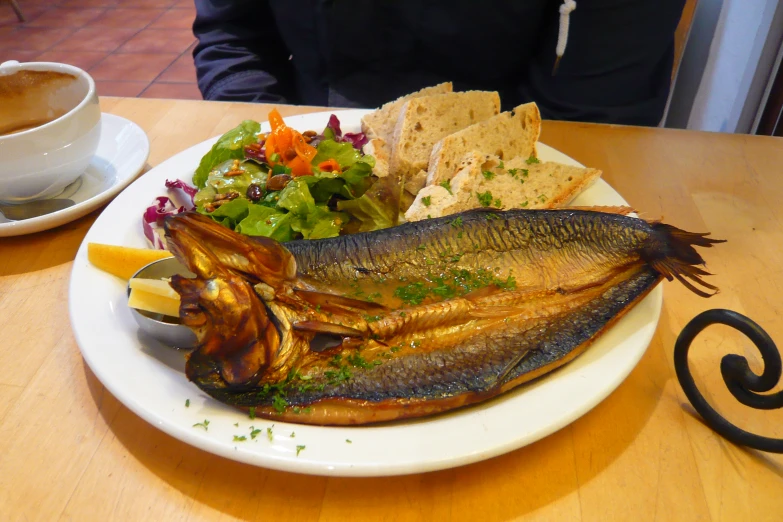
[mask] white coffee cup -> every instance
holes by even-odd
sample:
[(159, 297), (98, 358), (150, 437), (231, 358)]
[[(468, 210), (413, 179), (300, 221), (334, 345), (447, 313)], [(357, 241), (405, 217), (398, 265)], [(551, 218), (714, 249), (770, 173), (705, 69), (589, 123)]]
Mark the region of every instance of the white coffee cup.
[(0, 64), (0, 202), (19, 203), (55, 196), (85, 172), (98, 147), (101, 127), (101, 114), (94, 81), (86, 72), (76, 67), (60, 63), (40, 62), (22, 63), (11, 61)]

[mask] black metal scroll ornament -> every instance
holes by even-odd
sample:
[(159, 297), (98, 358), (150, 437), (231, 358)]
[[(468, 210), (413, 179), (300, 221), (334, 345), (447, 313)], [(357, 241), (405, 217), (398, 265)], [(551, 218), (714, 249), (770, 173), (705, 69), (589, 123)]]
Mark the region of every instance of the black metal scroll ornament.
[(769, 392), (781, 378), (781, 357), (775, 344), (770, 337), (758, 324), (741, 314), (726, 309), (713, 309), (700, 314), (690, 321), (679, 335), (674, 347), (674, 366), (680, 384), (695, 410), (701, 415), (708, 426), (728, 440), (734, 443), (767, 452), (783, 453), (783, 440), (761, 436), (743, 430), (728, 421), (710, 406), (699, 391), (690, 372), (687, 358), (691, 343), (700, 332), (712, 324), (724, 324), (741, 332), (749, 338), (760, 351), (764, 364), (763, 374), (757, 375), (752, 372), (745, 357), (734, 354), (725, 355), (721, 362), (721, 374), (728, 389), (739, 402), (752, 408), (766, 410), (783, 408), (783, 390), (774, 394), (760, 395), (759, 392)]

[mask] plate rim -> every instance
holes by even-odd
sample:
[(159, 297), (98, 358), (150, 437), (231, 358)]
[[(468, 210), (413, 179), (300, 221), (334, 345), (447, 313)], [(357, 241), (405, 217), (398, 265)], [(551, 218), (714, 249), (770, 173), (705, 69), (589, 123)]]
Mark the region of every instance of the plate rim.
[[(141, 173), (149, 158), (150, 152), (150, 141), (145, 131), (137, 124), (131, 120), (114, 114), (101, 112), (102, 127), (108, 121), (131, 128), (142, 139), (143, 147), (143, 159), (126, 167), (129, 173), (104, 190), (68, 208), (33, 218), (19, 221), (0, 222), (0, 237), (12, 237), (31, 234), (48, 230), (69, 223), (86, 215), (98, 208), (103, 204), (111, 200), (133, 182)], [(95, 168), (105, 174), (105, 168), (95, 166)], [(101, 145), (99, 141), (98, 151)]]
[[(405, 462), (378, 466), (372, 462), (364, 465), (314, 462), (309, 459), (257, 453), (220, 441), (184, 427), (161, 421), (158, 415), (142, 404), (137, 397), (130, 397), (116, 386), (104, 373), (103, 368), (97, 368), (91, 352), (85, 348), (84, 331), (77, 328), (76, 285), (86, 260), (86, 247), (91, 234), (100, 221), (100, 216), (89, 230), (80, 246), (72, 268), (69, 289), (69, 315), (73, 333), (83, 357), (92, 371), (107, 390), (134, 413), (156, 428), (181, 441), (210, 453), (241, 462), (270, 469), (323, 476), (390, 476), (426, 472), (462, 466), (495, 457), (536, 442), (570, 424), (593, 409), (617, 388), (633, 370), (644, 355), (656, 331), (662, 308), (662, 285), (658, 284), (629, 314), (633, 313), (645, 301), (651, 301), (653, 315), (647, 319), (646, 332), (636, 344), (641, 346), (620, 372), (615, 373), (611, 382), (566, 415), (561, 415), (558, 421), (525, 437), (519, 437), (488, 449), (412, 464)], [(193, 154), (193, 150), (214, 142), (220, 136), (215, 136), (185, 149), (173, 155), (151, 169), (147, 174), (164, 170), (169, 162), (173, 163), (189, 154)], [(371, 111), (363, 110), (338, 110), (309, 113), (287, 117), (286, 121), (312, 117), (326, 117), (330, 114), (365, 113)], [(468, 408), (493, 408), (509, 394), (505, 394), (497, 398)], [(542, 378), (544, 382), (552, 379), (558, 374), (558, 369)], [(545, 148), (567, 157), (553, 148), (540, 144)], [(430, 419), (421, 419), (416, 422), (427, 423)], [(396, 427), (404, 427), (407, 423), (397, 423)], [(605, 181), (599, 180), (618, 195)], [(195, 386), (194, 393), (203, 394)], [(258, 423), (270, 422), (259, 418)], [(319, 427), (330, 431), (333, 427)], [(517, 392), (529, 387), (518, 387)], [(87, 263), (87, 269), (96, 270)], [(376, 426), (383, 429), (387, 424)]]

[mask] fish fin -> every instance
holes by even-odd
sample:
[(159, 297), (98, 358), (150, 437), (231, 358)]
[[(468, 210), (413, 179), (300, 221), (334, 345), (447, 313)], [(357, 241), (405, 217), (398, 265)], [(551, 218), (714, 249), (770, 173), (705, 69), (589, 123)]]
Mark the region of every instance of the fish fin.
[(296, 294), (304, 300), (313, 305), (320, 306), (334, 311), (343, 312), (347, 309), (352, 312), (356, 310), (369, 312), (371, 311), (380, 312), (389, 310), (386, 306), (373, 302), (350, 298), (341, 295), (318, 292), (300, 289), (295, 289)]
[(364, 333), (359, 330), (341, 325), (319, 321), (297, 321), (292, 323), (292, 328), (297, 331), (325, 334), (336, 335), (344, 337), (364, 337)]
[[(708, 238), (709, 233), (695, 233), (684, 231), (673, 226), (661, 223), (651, 223), (653, 233), (642, 251), (642, 257), (653, 268), (669, 281), (676, 279), (690, 290), (702, 297), (709, 297), (719, 292), (717, 287), (705, 281), (701, 278), (712, 274), (696, 265), (705, 265), (704, 260), (693, 246), (708, 248), (715, 244), (722, 243), (726, 241)], [(686, 278), (700, 286), (712, 291), (711, 293), (698, 288), (691, 283)]]
[(164, 218), (164, 226), (167, 242), (175, 256), (193, 272), (200, 277), (209, 277), (222, 271), (229, 270), (264, 282), (277, 289), (284, 281), (294, 280), (296, 274), (296, 263), (294, 258), (282, 244), (270, 238), (245, 236), (234, 231), (197, 212), (190, 211)]
[(530, 350), (526, 350), (519, 354), (498, 374), (496, 386), (498, 387), (502, 386), (510, 372), (515, 368), (530, 355), (531, 351)]
[(561, 210), (577, 210), (599, 212), (623, 215), (627, 215), (636, 212), (636, 210), (629, 206), (568, 206), (570, 207), (565, 207)]

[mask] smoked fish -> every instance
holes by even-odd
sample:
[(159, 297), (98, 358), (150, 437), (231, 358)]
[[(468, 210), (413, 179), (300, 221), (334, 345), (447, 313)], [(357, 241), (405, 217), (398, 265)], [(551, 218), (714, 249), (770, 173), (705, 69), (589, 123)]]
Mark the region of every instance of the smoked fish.
[(186, 376), (211, 397), (259, 416), (300, 423), (327, 425), (363, 424), (432, 415), (492, 398), (570, 362), (664, 279), (676, 279), (700, 296), (707, 297), (718, 290), (705, 280), (704, 260), (694, 247), (709, 247), (720, 241), (665, 224), (610, 212), (580, 209), (487, 211), (482, 209), (442, 218), (414, 222), (387, 229), (320, 240), (303, 240), (281, 244), (268, 238), (242, 236), (197, 213), (186, 213), (167, 218), (165, 225), (168, 248), (197, 278), (174, 277), (170, 284), (181, 296), (180, 320), (194, 330), (200, 342), (186, 362)]

